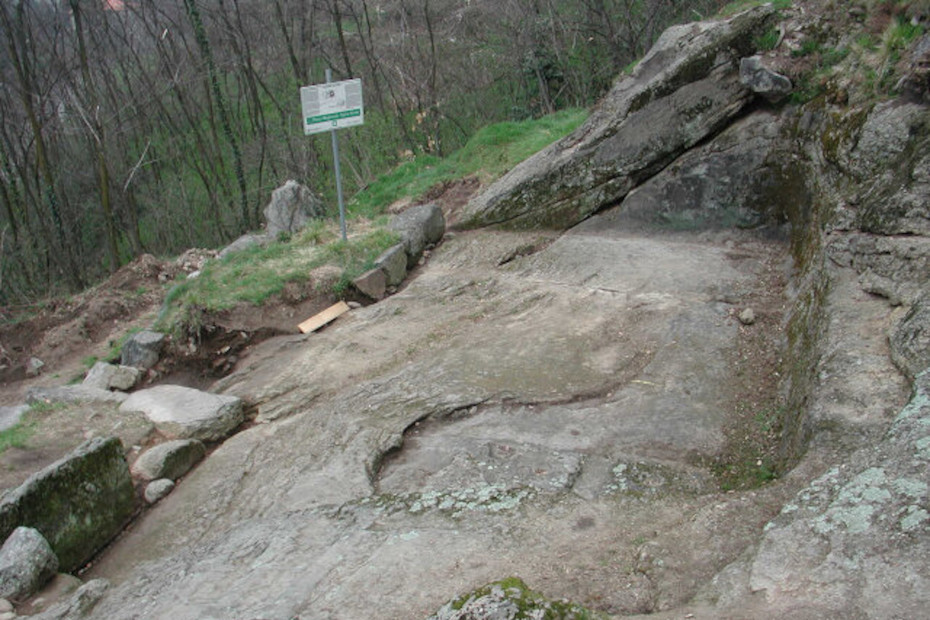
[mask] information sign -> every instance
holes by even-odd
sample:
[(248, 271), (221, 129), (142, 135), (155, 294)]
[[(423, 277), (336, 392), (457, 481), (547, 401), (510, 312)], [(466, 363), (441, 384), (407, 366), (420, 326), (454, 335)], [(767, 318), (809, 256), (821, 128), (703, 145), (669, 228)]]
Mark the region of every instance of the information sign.
[(302, 87), (300, 91), (305, 134), (308, 135), (364, 124), (364, 115), (361, 78)]

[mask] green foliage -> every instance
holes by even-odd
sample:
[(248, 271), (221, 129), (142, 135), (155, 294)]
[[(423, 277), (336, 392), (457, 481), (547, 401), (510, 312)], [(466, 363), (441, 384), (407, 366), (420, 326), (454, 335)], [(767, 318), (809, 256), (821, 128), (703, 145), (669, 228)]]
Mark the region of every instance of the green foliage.
[(923, 34), (925, 30), (923, 25), (919, 23), (915, 24), (908, 20), (901, 18), (896, 18), (883, 35), (883, 47), (885, 51), (889, 56), (893, 56), (899, 53), (908, 47), (910, 43)]
[(0, 432), (0, 455), (11, 447), (20, 448), (26, 448), (29, 439), (35, 434), (35, 421), (25, 419), (12, 427)]
[(775, 49), (779, 41), (781, 35), (779, 29), (775, 27), (771, 28), (763, 34), (754, 38), (754, 44), (758, 51), (769, 51)]
[(349, 206), (350, 213), (370, 218), (382, 214), (389, 205), (403, 198), (417, 198), (437, 184), (479, 173), (487, 179), (496, 178), (524, 159), (577, 128), (587, 117), (587, 110), (569, 109), (535, 120), (496, 123), (481, 129), (460, 149), (449, 156), (441, 159), (431, 155), (421, 155), (401, 164), (389, 173), (385, 174), (354, 197)]

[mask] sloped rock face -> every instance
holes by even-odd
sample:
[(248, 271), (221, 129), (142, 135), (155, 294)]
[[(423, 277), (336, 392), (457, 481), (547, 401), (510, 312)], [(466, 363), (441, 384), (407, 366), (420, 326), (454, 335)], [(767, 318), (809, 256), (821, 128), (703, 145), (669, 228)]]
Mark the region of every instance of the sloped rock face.
[(725, 21), (699, 23), (673, 27), (664, 33), (630, 76), (620, 80), (583, 126), (567, 137), (523, 162), (467, 205), (457, 225), (468, 228), (500, 223), (515, 228), (564, 228), (578, 222), (604, 206), (619, 202), (630, 190), (698, 142), (719, 132), (755, 95), (739, 81), (739, 59), (754, 52), (753, 38), (765, 30), (775, 15), (772, 7), (763, 5)]

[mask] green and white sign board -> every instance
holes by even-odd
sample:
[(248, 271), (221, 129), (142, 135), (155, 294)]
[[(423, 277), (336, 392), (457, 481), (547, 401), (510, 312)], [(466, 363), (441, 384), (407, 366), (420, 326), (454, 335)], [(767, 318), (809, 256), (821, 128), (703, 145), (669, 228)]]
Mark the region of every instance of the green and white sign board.
[(302, 87), (300, 91), (305, 134), (309, 135), (364, 124), (364, 116), (361, 79), (348, 80)]

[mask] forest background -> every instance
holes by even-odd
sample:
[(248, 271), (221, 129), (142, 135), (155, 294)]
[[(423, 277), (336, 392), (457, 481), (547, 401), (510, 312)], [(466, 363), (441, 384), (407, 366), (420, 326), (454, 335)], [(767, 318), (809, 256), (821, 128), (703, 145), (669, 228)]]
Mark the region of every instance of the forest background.
[(349, 197), (404, 159), (422, 158), (427, 164), (462, 145), (476, 130), (489, 123), (534, 118), (563, 108), (591, 106), (669, 24), (713, 15), (726, 3), (719, 0), (0, 0), (0, 307), (21, 306), (47, 296), (81, 290), (144, 252), (165, 256), (192, 247), (217, 247), (260, 225), (260, 214), (273, 189), (291, 178), (306, 184), (335, 204), (329, 136), (304, 137), (298, 88), (323, 81), (325, 68), (332, 67), (335, 80), (361, 77), (365, 92), (365, 125), (340, 133), (344, 185)]

